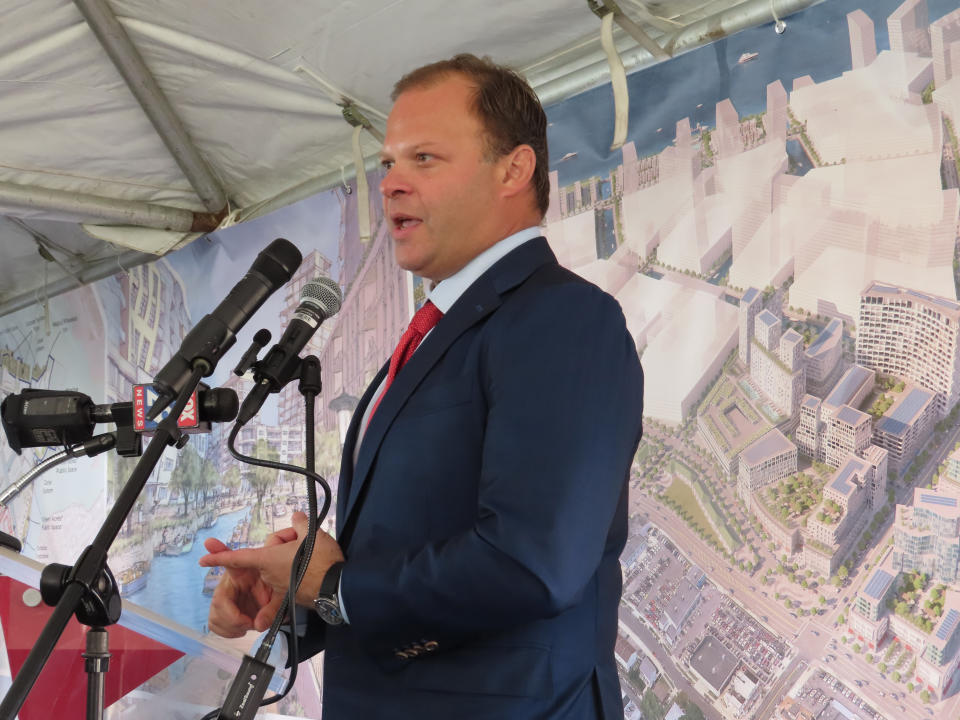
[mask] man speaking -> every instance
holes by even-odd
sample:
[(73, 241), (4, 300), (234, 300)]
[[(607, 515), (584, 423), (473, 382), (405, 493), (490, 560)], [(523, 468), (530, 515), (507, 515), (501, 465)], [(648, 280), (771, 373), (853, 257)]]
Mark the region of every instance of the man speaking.
[[(413, 318), (393, 354), (364, 393), (350, 426), (343, 453), (337, 505), (337, 540), (319, 532), (311, 562), (297, 595), (298, 604), (315, 609), (300, 645), (308, 655), (325, 649), (324, 718), (511, 719), (622, 718), (622, 705), (614, 653), (621, 585), (619, 557), (627, 535), (628, 472), (641, 435), (643, 377), (636, 350), (616, 300), (559, 265), (538, 228), (549, 202), (545, 113), (532, 89), (515, 73), (474, 56), (462, 55), (414, 70), (397, 83), (383, 148), (381, 191), (399, 265), (429, 281), (429, 299)], [(232, 551), (213, 539), (201, 564), (227, 567), (211, 605), (209, 626), (226, 637), (266, 628), (287, 585), (293, 553), (306, 531), (306, 518), (297, 514), (292, 529), (273, 535), (264, 548)]]

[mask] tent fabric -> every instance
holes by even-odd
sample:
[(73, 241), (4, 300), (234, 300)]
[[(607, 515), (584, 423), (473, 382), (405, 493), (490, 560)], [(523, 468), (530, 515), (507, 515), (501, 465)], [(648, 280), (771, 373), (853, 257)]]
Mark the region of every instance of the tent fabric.
[[(339, 104), (350, 99), (381, 131), (390, 105), (390, 88), (402, 73), (427, 62), (459, 52), (486, 54), (547, 83), (582, 64), (585, 48), (599, 48), (600, 20), (585, 0), (526, 0), (522, 2), (480, 2), (473, 0), (305, 0), (293, 3), (265, 3), (255, 0), (210, 3), (191, 0), (110, 0), (109, 5), (228, 198), (226, 211), (245, 219), (251, 209), (317, 177), (353, 173), (352, 128), (343, 118)], [(97, 224), (77, 211), (51, 210), (4, 198), (2, 184), (67, 192), (203, 212), (207, 210), (76, 5), (68, 0), (0, 0), (5, 31), (0, 38), (0, 214), (19, 218), (27, 228), (0, 221), (0, 241), (19, 249), (3, 256), (25, 271), (5, 273), (0, 291), (0, 312), (8, 312), (8, 299), (38, 287), (43, 264), (30, 231), (36, 222), (48, 223), (42, 234), (56, 234), (67, 251), (57, 257), (77, 267), (124, 249), (163, 255), (200, 234)], [(655, 26), (686, 25), (743, 0), (660, 0), (652, 34), (664, 36)], [(376, 156), (380, 143), (365, 131), (360, 144), (364, 157)], [(621, 0), (622, 6), (650, 19), (651, 11), (639, 0)], [(48, 262), (46, 280), (69, 277), (60, 267)], [(615, 35), (620, 50), (637, 44), (620, 30)], [(106, 241), (91, 247), (89, 237)]]

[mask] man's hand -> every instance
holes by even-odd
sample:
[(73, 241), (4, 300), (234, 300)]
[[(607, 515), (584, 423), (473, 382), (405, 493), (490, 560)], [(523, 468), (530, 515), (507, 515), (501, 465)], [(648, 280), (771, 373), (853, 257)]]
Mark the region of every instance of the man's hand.
[[(227, 568), (214, 591), (209, 614), (208, 627), (217, 634), (229, 638), (241, 637), (251, 629), (264, 630), (269, 626), (282, 600), (282, 594), (276, 594), (271, 587), (263, 582), (256, 570), (241, 568)], [(264, 547), (296, 541), (298, 536), (293, 528), (285, 528), (267, 537)], [(208, 538), (204, 543), (205, 548), (212, 553), (230, 552), (229, 547), (216, 538)]]
[[(295, 512), (292, 517), (293, 527), (279, 531), (269, 537), (264, 547), (243, 549), (231, 551), (217, 541), (207, 541), (206, 546), (211, 553), (199, 559), (199, 564), (206, 567), (223, 566), (227, 572), (214, 594), (210, 615), (210, 627), (219, 634), (234, 638), (252, 627), (261, 631), (269, 626), (288, 588), (292, 563), (297, 550), (307, 532), (308, 517), (301, 512)], [(326, 533), (318, 530), (311, 560), (296, 596), (297, 604), (311, 606), (326, 572), (333, 563), (345, 559), (339, 545)], [(244, 626), (244, 621), (250, 619), (251, 612), (255, 613), (249, 627)], [(229, 582), (228, 586), (221, 592), (221, 587)]]

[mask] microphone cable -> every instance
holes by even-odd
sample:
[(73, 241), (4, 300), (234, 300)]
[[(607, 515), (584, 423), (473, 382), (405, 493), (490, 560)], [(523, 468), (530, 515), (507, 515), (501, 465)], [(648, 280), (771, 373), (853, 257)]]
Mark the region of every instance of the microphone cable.
[[(228, 448), (232, 456), (243, 463), (276, 470), (282, 470), (305, 476), (314, 482), (307, 484), (308, 510), (308, 532), (296, 553), (292, 564), (288, 591), (255, 655), (257, 662), (266, 663), (276, 639), (284, 622), (287, 610), (291, 609), (291, 631), (288, 644), (290, 673), (282, 692), (261, 700), (257, 706), (262, 707), (278, 702), (289, 694), (296, 680), (299, 660), (298, 635), (296, 629), (296, 593), (311, 559), (318, 527), (325, 518), (331, 505), (331, 490), (327, 481), (320, 475), (308, 469), (284, 463), (244, 455), (235, 448), (235, 443), (243, 424), (235, 423), (228, 440)], [(311, 432), (307, 433), (305, 458), (314, 457), (315, 445), (311, 424)], [(324, 489), (324, 501), (322, 509), (318, 515), (316, 484)], [(306, 399), (308, 417), (314, 417), (314, 398), (309, 395)], [(200, 720), (215, 720), (223, 708), (218, 706)]]

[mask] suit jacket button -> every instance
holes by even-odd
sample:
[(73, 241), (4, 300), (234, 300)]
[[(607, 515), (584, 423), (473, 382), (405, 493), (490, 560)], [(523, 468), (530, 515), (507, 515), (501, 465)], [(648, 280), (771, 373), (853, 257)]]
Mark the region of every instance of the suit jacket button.
[(435, 641), (428, 641), (423, 644), (424, 651), (425, 650), (428, 652), (433, 652), (439, 648), (439, 644)]

